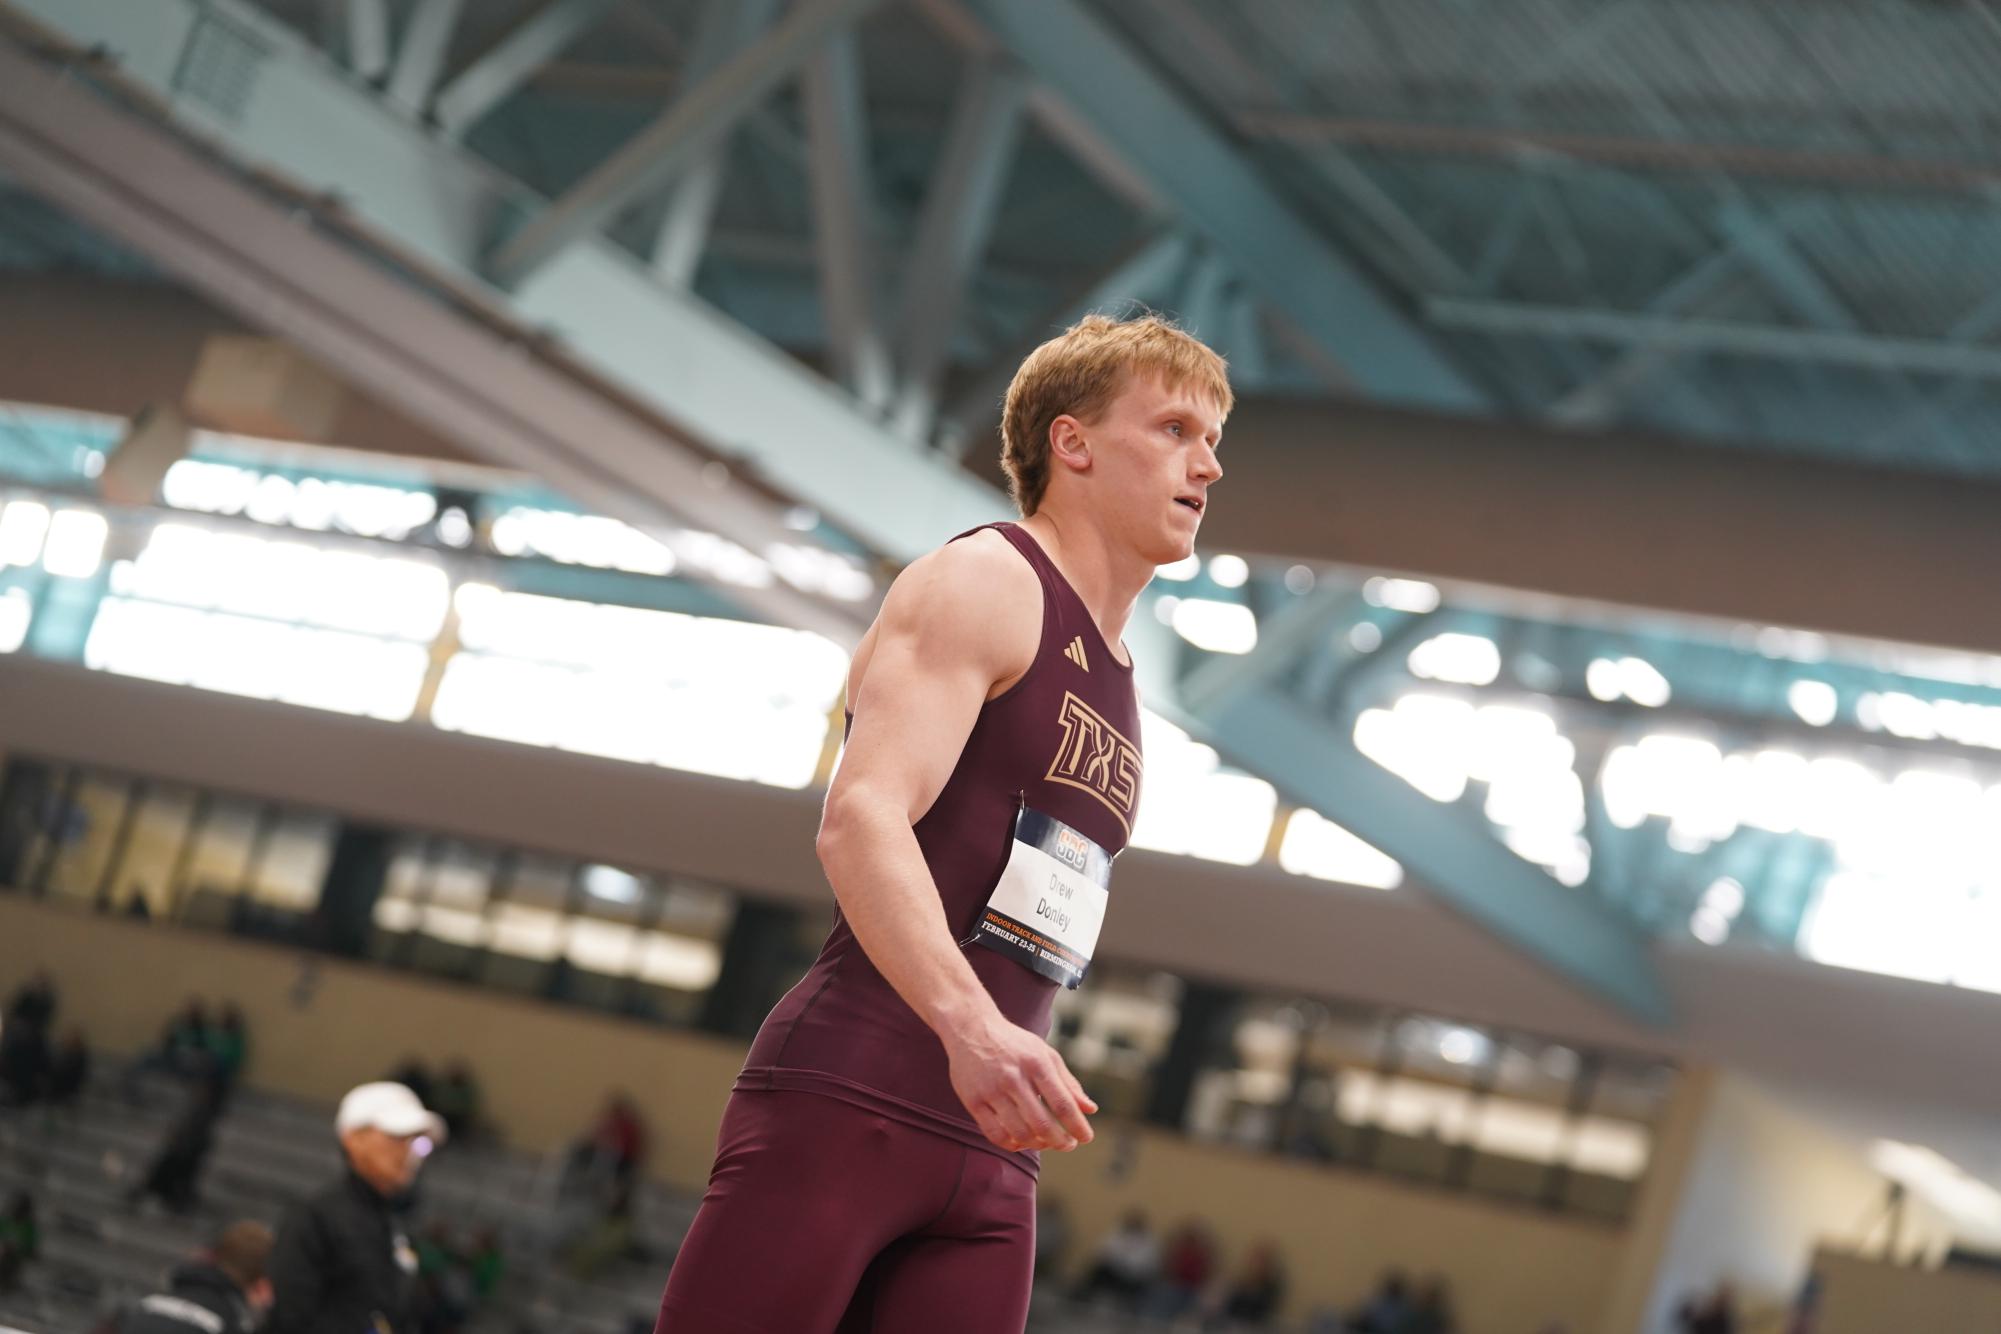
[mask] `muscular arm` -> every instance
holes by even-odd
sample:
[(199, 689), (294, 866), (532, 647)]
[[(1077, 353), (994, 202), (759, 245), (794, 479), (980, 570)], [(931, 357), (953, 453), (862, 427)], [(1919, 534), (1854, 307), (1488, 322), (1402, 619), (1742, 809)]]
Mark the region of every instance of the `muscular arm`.
[(823, 867), (857, 940), (884, 977), (947, 1049), (954, 1089), (986, 1136), (1001, 1147), (1069, 1149), (1092, 1138), (1085, 1113), (1096, 1109), (1047, 1042), (1007, 1021), (982, 986), (953, 937), (914, 829), (946, 784), (991, 688), (1025, 670), (1033, 657), (1041, 619), (1041, 588), (1033, 573), (1013, 552), (984, 536), (951, 545), (914, 563), (893, 585), (878, 621), (845, 755), (829, 792), (817, 845)]

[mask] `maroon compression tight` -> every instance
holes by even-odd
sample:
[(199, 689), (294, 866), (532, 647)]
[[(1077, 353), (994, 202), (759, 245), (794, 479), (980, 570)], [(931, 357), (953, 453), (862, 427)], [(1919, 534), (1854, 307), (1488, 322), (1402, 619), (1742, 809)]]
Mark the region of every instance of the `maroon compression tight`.
[(1020, 1334), (1026, 1322), (1033, 1263), (1035, 1182), (1022, 1168), (1001, 1157), (820, 1093), (761, 1089), (733, 1093), (720, 1130), (718, 1152), (704, 1200), (671, 1271), (654, 1334)]

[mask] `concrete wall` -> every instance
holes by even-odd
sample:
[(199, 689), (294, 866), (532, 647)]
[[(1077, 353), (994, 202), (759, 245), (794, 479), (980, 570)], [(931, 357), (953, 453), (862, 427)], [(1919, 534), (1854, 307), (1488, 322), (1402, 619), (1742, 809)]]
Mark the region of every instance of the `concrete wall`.
[[(1867, 1225), (1885, 1193), (1885, 1179), (1869, 1162), (1866, 1143), (1831, 1131), (1782, 1097), (1744, 1077), (1725, 1073), (1702, 1081), (1700, 1121), (1690, 1158), (1682, 1170), (1679, 1196), (1636, 1334), (1669, 1334), (1673, 1309), (1688, 1296), (1708, 1292), (1722, 1279), (1733, 1283), (1746, 1309), (1783, 1308), (1801, 1288), (1817, 1245), (1844, 1240)], [(1915, 1200), (1910, 1204), (1905, 1244), (1919, 1250), (1937, 1250), (1949, 1242), (1952, 1230), (1941, 1217)]]
[(1937, 1331), (1941, 1334), (2001, 1329), (2001, 1276), (1976, 1272), (1944, 1271), (1896, 1266), (1837, 1251), (1824, 1251), (1815, 1257), (1815, 1266), (1823, 1281), (1821, 1315), (1815, 1334), (1888, 1334), (1892, 1331)]

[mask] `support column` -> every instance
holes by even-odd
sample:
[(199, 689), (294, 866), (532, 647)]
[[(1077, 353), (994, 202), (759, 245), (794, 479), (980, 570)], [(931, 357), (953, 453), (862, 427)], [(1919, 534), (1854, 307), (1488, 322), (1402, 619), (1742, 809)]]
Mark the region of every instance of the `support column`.
[(1184, 1128), (1192, 1092), (1201, 1071), (1228, 1050), (1241, 997), (1237, 990), (1191, 980), (1184, 985), (1176, 1028), (1168, 1048), (1154, 1072), (1147, 1098), (1145, 1118), (1151, 1124), (1175, 1130)]
[(374, 906), (383, 889), (394, 850), (395, 835), (389, 829), (345, 820), (339, 827), (321, 887), (318, 906), (319, 944), (330, 953), (356, 958), (365, 957), (372, 931)]
[(791, 958), (800, 923), (799, 909), (787, 905), (743, 899), (725, 942), (719, 975), (704, 1000), (698, 1023), (703, 1030), (721, 1035), (746, 1038), (753, 1036), (789, 978)]
[(55, 790), (54, 770), (50, 765), (22, 757), (7, 762), (0, 780), (0, 889), (25, 889), (31, 869), (31, 853), (36, 843), (42, 814)]

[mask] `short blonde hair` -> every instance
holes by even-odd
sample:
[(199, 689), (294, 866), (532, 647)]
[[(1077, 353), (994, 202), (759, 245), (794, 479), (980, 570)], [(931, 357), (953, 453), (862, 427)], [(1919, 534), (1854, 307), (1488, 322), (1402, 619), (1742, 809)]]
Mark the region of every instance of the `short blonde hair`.
[(1050, 429), (1057, 416), (1068, 414), (1086, 420), (1103, 411), (1122, 387), (1126, 374), (1152, 375), (1177, 388), (1185, 388), (1215, 400), (1221, 416), (1227, 416), (1234, 402), (1224, 358), (1192, 335), (1159, 316), (1147, 314), (1124, 320), (1093, 314), (1036, 348), (1022, 363), (1007, 392), (1003, 411), (1001, 464), (1017, 508), (1024, 517), (1037, 513), (1050, 477)]

